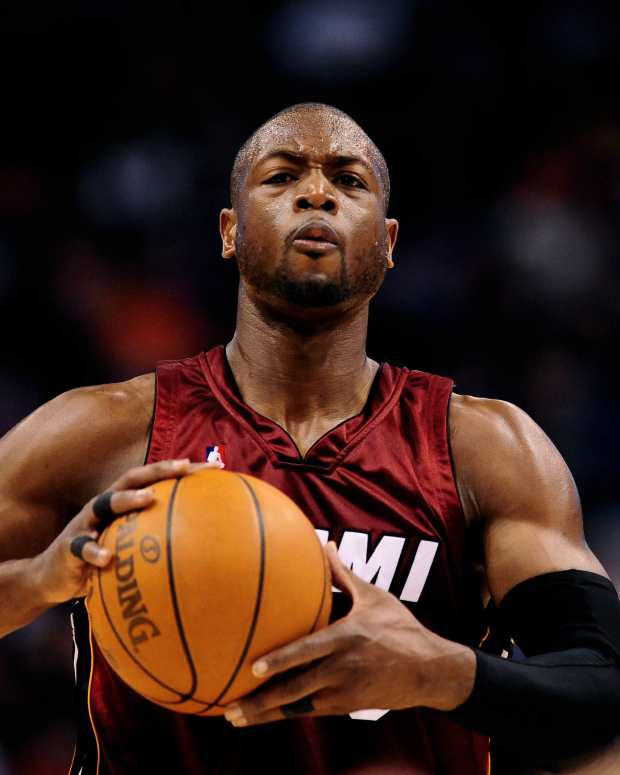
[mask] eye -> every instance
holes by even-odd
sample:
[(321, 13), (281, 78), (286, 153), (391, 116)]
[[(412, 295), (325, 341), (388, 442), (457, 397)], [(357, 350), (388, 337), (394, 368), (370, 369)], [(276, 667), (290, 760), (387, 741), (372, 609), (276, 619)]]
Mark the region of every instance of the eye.
[(294, 179), (294, 177), (291, 173), (285, 172), (280, 172), (267, 179), (264, 183), (269, 183), (278, 184), (288, 182), (282, 178), (287, 178)]
[(336, 180), (343, 180), (344, 185), (354, 187), (364, 188), (364, 185), (360, 179), (356, 176), (352, 174), (348, 173), (340, 173), (336, 178)]

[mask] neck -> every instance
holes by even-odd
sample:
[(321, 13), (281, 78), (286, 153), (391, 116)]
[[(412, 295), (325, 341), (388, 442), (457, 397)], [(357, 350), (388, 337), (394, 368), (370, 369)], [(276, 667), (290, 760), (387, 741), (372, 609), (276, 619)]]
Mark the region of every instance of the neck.
[(236, 332), (226, 349), (227, 357), (244, 401), (257, 411), (283, 426), (295, 440), (303, 454), (313, 441), (336, 424), (362, 410), (379, 364), (366, 357), (365, 346), (368, 318), (368, 304), (343, 313), (337, 320), (323, 321), (312, 327), (291, 326), (249, 296), (242, 283), (240, 287)]

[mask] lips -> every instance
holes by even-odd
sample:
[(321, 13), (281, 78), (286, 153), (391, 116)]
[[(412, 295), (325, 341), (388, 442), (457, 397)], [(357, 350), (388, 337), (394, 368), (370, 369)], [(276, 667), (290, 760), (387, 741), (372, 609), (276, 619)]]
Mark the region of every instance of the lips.
[(297, 250), (306, 253), (318, 253), (322, 254), (334, 249), (340, 244), (340, 239), (336, 231), (329, 224), (322, 222), (311, 222), (301, 227), (294, 233), (292, 243)]

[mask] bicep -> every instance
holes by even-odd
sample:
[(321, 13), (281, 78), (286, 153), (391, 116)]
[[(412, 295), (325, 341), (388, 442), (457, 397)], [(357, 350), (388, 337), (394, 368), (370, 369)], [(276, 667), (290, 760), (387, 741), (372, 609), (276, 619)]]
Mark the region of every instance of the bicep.
[(127, 469), (142, 462), (149, 419), (148, 400), (140, 400), (143, 392), (148, 399), (150, 384), (145, 383), (146, 390), (137, 390), (131, 382), (119, 385), (98, 386), (70, 391), (45, 404), (23, 420), (0, 440), (0, 561), (30, 556), (44, 550), (68, 522), (90, 498), (107, 487)]
[(511, 588), (528, 578), (550, 572), (572, 569), (589, 571), (606, 575), (603, 567), (588, 547), (584, 537), (581, 507), (575, 482), (562, 456), (540, 427), (523, 411), (507, 402), (478, 400), (473, 406), (470, 439), (476, 443), (470, 450), (469, 462), (464, 462), (468, 486), (472, 489), (482, 522), (485, 565), (488, 586), (497, 604)]
[(500, 520), (490, 523), (485, 532), (484, 543), (486, 574), (490, 592), (495, 602), (499, 604), (507, 592), (515, 586), (526, 579), (546, 573), (567, 570), (583, 570), (607, 576), (603, 567), (586, 543), (584, 539), (576, 540), (568, 534), (554, 528), (531, 523), (525, 519), (516, 521)]
[(68, 457), (66, 448), (71, 434), (67, 417), (75, 408), (75, 400), (65, 393), (40, 407), (0, 439), (0, 562), (31, 556), (45, 549), (72, 516), (71, 495), (73, 488), (70, 478), (64, 474)]

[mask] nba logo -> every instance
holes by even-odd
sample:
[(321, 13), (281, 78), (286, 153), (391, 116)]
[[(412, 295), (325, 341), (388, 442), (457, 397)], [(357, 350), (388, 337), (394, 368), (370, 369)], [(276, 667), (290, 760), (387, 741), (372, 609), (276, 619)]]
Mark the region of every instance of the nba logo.
[(206, 462), (213, 463), (219, 463), (222, 468), (225, 466), (224, 459), (224, 445), (208, 445), (206, 448), (205, 458)]

